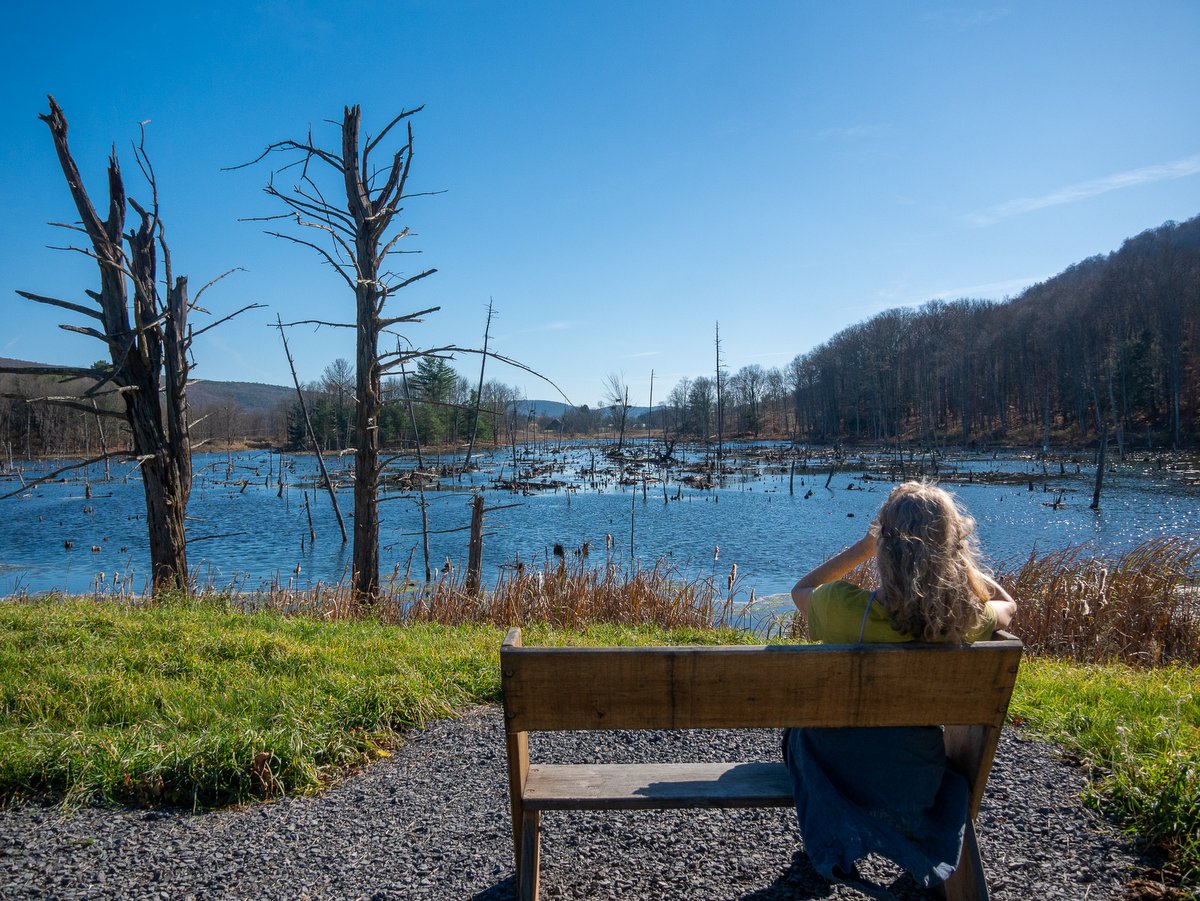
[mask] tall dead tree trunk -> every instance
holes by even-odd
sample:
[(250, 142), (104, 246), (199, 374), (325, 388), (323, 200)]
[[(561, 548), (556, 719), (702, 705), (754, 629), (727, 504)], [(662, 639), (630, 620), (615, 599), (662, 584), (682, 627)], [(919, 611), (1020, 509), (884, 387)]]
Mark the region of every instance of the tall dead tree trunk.
[(465, 587), (468, 594), (473, 596), (478, 595), (481, 587), (484, 505), (484, 499), (481, 494), (476, 494), (472, 501), (472, 511), (470, 531), (467, 574)]
[(715, 327), (715, 344), (716, 366), (715, 372), (717, 444), (716, 457), (716, 485), (720, 486), (722, 479), (723, 436), (724, 408), (724, 390), (723, 369), (718, 321)]
[[(39, 116), (49, 127), (60, 165), (81, 221), (78, 226), (66, 226), (87, 236), (90, 247), (72, 248), (96, 260), (100, 274), (100, 291), (86, 291), (96, 308), (21, 291), (21, 297), (66, 309), (98, 322), (98, 326), (60, 325), (65, 330), (87, 335), (106, 343), (112, 370), (65, 367), (39, 367), (37, 373), (62, 375), (65, 381), (92, 380), (82, 397), (45, 397), (38, 400), (124, 419), (132, 436), (132, 455), (140, 467), (145, 497), (153, 592), (188, 588), (185, 523), (192, 473), (186, 394), (193, 333), (187, 319), (196, 302), (189, 301), (186, 277), (172, 278), (170, 255), (159, 213), (157, 183), (142, 142), (134, 148), (135, 157), (149, 187), (152, 201), (147, 208), (127, 196), (116, 153), (110, 155), (108, 169), (109, 202), (107, 219), (101, 219), (91, 201), (69, 147), (67, 120), (52, 96), (49, 113)], [(96, 410), (95, 398), (118, 396), (124, 411)], [(140, 220), (136, 229), (125, 230), (126, 205), (134, 209)], [(161, 249), (167, 298), (159, 294), (158, 266)]]
[[(378, 488), (381, 471), (379, 423), (383, 402), (381, 377), (412, 359), (481, 352), (452, 345), (419, 349), (404, 341), (395, 352), (379, 353), (379, 336), (398, 325), (422, 322), (422, 317), (439, 309), (435, 307), (395, 317), (384, 316), (385, 303), (394, 294), (437, 271), (431, 268), (408, 276), (395, 275), (385, 263), (409, 229), (393, 229), (403, 201), (414, 195), (405, 194), (413, 156), (413, 131), (410, 119), (421, 107), (399, 113), (376, 135), (360, 143), (361, 113), (359, 106), (344, 107), (339, 149), (318, 147), (310, 135), (304, 140), (286, 140), (271, 145), (249, 166), (276, 152), (292, 158), (280, 170), (300, 166), (293, 189), (284, 194), (270, 179), (264, 191), (287, 206), (294, 225), (317, 231), (313, 241), (283, 232), (267, 233), (312, 249), (341, 277), (355, 297), (355, 321), (305, 320), (284, 325), (311, 324), (355, 329), (356, 335), (356, 432), (352, 589), (359, 603), (372, 603), (379, 594), (379, 531)], [(370, 155), (399, 123), (406, 122), (407, 138), (384, 166), (374, 166)], [(333, 171), (338, 185), (318, 186), (318, 174)], [(527, 367), (488, 351), (486, 355), (531, 372)]]
[[(355, 240), (355, 264), (358, 276), (355, 288), (357, 329), (356, 356), (356, 477), (354, 493), (355, 512), (353, 558), (354, 588), (360, 600), (373, 599), (378, 592), (379, 542), (378, 484), (380, 469), (378, 421), (382, 406), (382, 392), (378, 345), (382, 324), (382, 292), (379, 278), (381, 229), (377, 210), (371, 199), (367, 181), (371, 172), (360, 169), (358, 156), (360, 109), (356, 106), (346, 111), (343, 126), (342, 163), (348, 207), (354, 220)], [(411, 160), (411, 129), (407, 156)]]
[(1102, 428), (1098, 453), (1093, 498), (1089, 508), (1096, 511), (1100, 510), (1100, 502), (1103, 483), (1106, 451), (1108, 440), (1108, 423), (1105, 419)]
[(290, 351), (281, 318), (277, 314), (277, 324), (296, 391), (307, 434), (312, 444), (324, 484), (331, 501), (344, 544), (347, 539), (347, 532), (337, 499), (335, 487), (330, 479), (320, 446), (316, 438), (308, 408), (295, 368), (294, 361)]
[(484, 384), (484, 376), (490, 332), (490, 325), (493, 315), (493, 303), (489, 298), (489, 303), (484, 335), (483, 353), (481, 355), (481, 363), (479, 380), (476, 393), (471, 429), (471, 433), (463, 464), (463, 471), (469, 467), (476, 440), (478, 429), (478, 424)]
[[(385, 260), (409, 229), (391, 230), (404, 198), (413, 155), (412, 122), (407, 122), (407, 139), (383, 170), (375, 171), (370, 155), (393, 128), (421, 109), (400, 112), (377, 136), (360, 145), (361, 111), (358, 105), (344, 107), (339, 149), (333, 150), (317, 146), (312, 139), (283, 141), (269, 146), (258, 160), (275, 151), (300, 157), (301, 173), (293, 190), (285, 195), (270, 180), (265, 191), (288, 206), (295, 224), (322, 232), (321, 244), (274, 231), (269, 233), (315, 250), (342, 278), (355, 296), (355, 322), (321, 322), (325, 325), (353, 328), (356, 333), (356, 368), (355, 467), (352, 587), (357, 600), (371, 604), (379, 593), (379, 528), (378, 485), (381, 472), (379, 422), (382, 405), (382, 374), (422, 352), (401, 351), (380, 355), (379, 338), (384, 330), (399, 324), (416, 322), (438, 308), (386, 319), (384, 305), (391, 294), (437, 271), (432, 268), (405, 278), (394, 277), (384, 269)], [(336, 172), (341, 200), (319, 188), (314, 179), (318, 162)]]

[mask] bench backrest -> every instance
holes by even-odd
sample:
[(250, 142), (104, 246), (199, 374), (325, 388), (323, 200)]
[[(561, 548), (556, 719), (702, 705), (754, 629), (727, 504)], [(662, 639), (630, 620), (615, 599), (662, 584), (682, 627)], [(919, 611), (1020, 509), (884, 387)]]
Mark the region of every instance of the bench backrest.
[(988, 725), (997, 728), (1003, 724), (1022, 652), (1022, 643), (1011, 636), (970, 646), (916, 645), (697, 646), (693, 647), (578, 648), (521, 647), (520, 629), (511, 629), (500, 652), (508, 733), (556, 730), (778, 727), (800, 726)]

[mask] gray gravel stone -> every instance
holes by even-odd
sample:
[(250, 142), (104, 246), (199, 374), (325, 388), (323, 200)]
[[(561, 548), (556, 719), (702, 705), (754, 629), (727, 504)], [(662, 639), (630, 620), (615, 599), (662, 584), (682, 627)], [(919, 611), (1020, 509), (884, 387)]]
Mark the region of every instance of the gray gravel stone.
[[(415, 732), (396, 753), (319, 795), (203, 814), (88, 807), (73, 814), (31, 804), (0, 812), (0, 898), (123, 899), (465, 899), (495, 901), (513, 898), (512, 851), (501, 713), (489, 706)], [(855, 899), (865, 897), (847, 886), (829, 884), (812, 869), (798, 840), (793, 812), (784, 808), (746, 811), (554, 812), (543, 815), (542, 896), (548, 899)], [(997, 900), (1054, 899), (1116, 901), (1138, 860), (1114, 829), (1079, 803), (1085, 776), (1058, 759), (1053, 748), (1005, 731), (977, 825), (993, 896)], [(532, 752), (539, 760), (581, 761), (778, 759), (778, 731), (538, 734), (531, 739)], [(865, 877), (890, 887), (900, 900), (928, 897), (888, 861), (872, 858), (861, 868)]]

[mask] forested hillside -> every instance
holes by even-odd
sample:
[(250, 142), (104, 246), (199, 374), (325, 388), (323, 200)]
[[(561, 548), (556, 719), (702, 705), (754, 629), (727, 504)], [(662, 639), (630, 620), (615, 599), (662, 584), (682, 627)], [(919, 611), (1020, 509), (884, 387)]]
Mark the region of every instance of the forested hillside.
[(681, 437), (708, 438), (718, 434), (787, 437), (805, 441), (908, 442), (924, 446), (990, 443), (1037, 445), (1090, 443), (1107, 429), (1120, 446), (1195, 447), (1200, 441), (1200, 216), (1181, 224), (1170, 223), (1130, 239), (1116, 252), (1087, 259), (1007, 302), (965, 299), (890, 310), (848, 328), (779, 369), (748, 365), (731, 374), (710, 372), (678, 382), (650, 425)]
[(1197, 443), (1196, 419), (1200, 388), (1197, 354), (1200, 337), (1200, 216), (1182, 224), (1170, 223), (1126, 241), (1121, 249), (1104, 257), (1091, 257), (1006, 303), (967, 300), (930, 303), (920, 308), (892, 310), (840, 332), (828, 342), (796, 358), (790, 365), (799, 433), (814, 439), (892, 440), (898, 435), (924, 443), (1017, 440), (1045, 444), (1060, 438), (1083, 441), (1109, 424), (1119, 442), (1179, 446)]

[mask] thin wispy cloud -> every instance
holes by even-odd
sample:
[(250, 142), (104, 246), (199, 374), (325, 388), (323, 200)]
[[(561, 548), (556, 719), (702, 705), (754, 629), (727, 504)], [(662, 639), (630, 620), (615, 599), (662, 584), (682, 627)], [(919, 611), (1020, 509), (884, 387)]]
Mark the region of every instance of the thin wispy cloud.
[(661, 355), (661, 351), (648, 351), (644, 352), (640, 352), (626, 355), (626, 359), (632, 359), (649, 357)]
[(1013, 295), (1033, 285), (1048, 279), (1051, 275), (1038, 276), (1012, 279), (1004, 281), (980, 284), (966, 287), (947, 290), (933, 294), (930, 299), (935, 300), (941, 300), (967, 298), (999, 298)]
[(964, 219), (973, 226), (987, 226), (1005, 219), (1050, 207), (1083, 201), (1113, 191), (1150, 184), (1161, 181), (1182, 178), (1200, 173), (1200, 153), (1193, 156), (1168, 163), (1149, 166), (1068, 186), (1039, 197), (1016, 199), (985, 210), (968, 214)]

